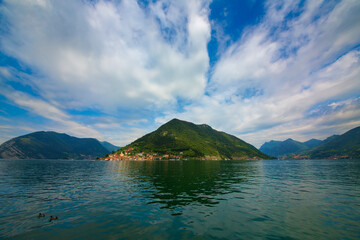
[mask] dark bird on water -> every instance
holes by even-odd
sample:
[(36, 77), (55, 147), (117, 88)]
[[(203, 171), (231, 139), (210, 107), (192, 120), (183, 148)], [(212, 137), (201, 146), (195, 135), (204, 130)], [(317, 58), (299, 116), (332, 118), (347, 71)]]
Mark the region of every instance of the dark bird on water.
[(38, 217), (45, 217), (45, 214), (39, 213)]
[(53, 217), (54, 216), (50, 216), (50, 218), (49, 222), (51, 222), (53, 220), (57, 220), (59, 218), (57, 216)]

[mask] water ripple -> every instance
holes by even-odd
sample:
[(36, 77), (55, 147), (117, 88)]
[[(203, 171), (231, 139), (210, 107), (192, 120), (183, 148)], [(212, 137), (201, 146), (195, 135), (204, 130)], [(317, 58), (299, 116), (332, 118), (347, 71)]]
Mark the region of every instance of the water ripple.
[[(51, 160), (0, 160), (0, 238), (23, 239), (74, 239), (87, 238), (100, 239), (104, 238), (125, 239), (224, 239), (360, 239), (360, 161), (354, 160), (256, 161), (176, 161), (132, 162), (73, 161)], [(49, 222), (49, 215), (59, 216), (58, 220)], [(37, 218), (39, 211), (47, 214), (47, 218)]]

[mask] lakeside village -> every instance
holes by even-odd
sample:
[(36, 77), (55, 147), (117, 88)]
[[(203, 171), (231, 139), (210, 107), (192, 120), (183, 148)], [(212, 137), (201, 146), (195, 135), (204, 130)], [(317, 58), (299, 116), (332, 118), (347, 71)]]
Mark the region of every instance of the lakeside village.
[(133, 154), (132, 151), (134, 150), (132, 147), (121, 152), (120, 154), (116, 153), (109, 154), (103, 158), (100, 159), (103, 160), (113, 161), (126, 160), (136, 160), (140, 161), (153, 160), (161, 160), (165, 159), (178, 160), (182, 159), (183, 160), (188, 160), (182, 156), (182, 152), (181, 151), (179, 155), (168, 154), (160, 155), (156, 153), (146, 153), (142, 152)]
[[(155, 153), (146, 153), (142, 152), (133, 154), (132, 151), (135, 149), (131, 148), (130, 148), (123, 151), (119, 154), (120, 153), (115, 153), (109, 154), (103, 158), (99, 158), (102, 160), (112, 161), (129, 160), (141, 161), (156, 160), (189, 160), (188, 158), (183, 156), (183, 152), (180, 152), (179, 155), (169, 154), (163, 154), (163, 155)], [(203, 157), (200, 157), (199, 160), (218, 160), (219, 158), (215, 156), (207, 156)]]
[[(138, 161), (159, 160), (189, 160), (189, 158), (184, 156), (183, 157), (183, 152), (180, 152), (179, 155), (169, 154), (165, 154), (163, 155), (155, 153), (146, 153), (142, 152), (138, 153), (133, 153), (134, 148), (130, 148), (118, 153), (114, 153), (106, 155), (104, 158), (100, 158), (100, 160), (114, 161), (129, 160)], [(195, 158), (201, 160), (217, 160), (222, 159), (217, 156), (211, 156), (205, 155), (207, 156)], [(261, 160), (261, 158), (255, 157), (235, 157), (234, 160)], [(231, 160), (229, 159), (223, 159), (226, 160)]]
[[(179, 155), (169, 154), (163, 154), (163, 155), (155, 153), (146, 153), (142, 152), (138, 153), (133, 153), (131, 152), (135, 149), (134, 148), (130, 148), (125, 150), (120, 153), (114, 153), (106, 155), (104, 158), (100, 158), (100, 160), (114, 161), (127, 160), (145, 161), (150, 160), (189, 160), (189, 158), (183, 156), (183, 152), (180, 152)], [(220, 159), (216, 156), (207, 156), (198, 158), (200, 160), (216, 160)]]

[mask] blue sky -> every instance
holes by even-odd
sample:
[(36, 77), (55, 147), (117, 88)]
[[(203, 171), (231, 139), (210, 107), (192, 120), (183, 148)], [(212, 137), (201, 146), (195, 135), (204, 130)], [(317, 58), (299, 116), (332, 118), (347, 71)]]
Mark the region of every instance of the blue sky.
[(31, 0), (3, 0), (0, 4), (0, 142), (34, 131), (47, 130), (62, 132), (79, 137), (93, 137), (122, 146), (151, 131), (172, 118), (208, 124), (214, 128), (237, 136), (258, 147), (266, 141), (292, 138), (303, 141), (313, 138), (323, 139), (329, 135), (342, 133), (360, 125), (360, 0), (334, 1), (277, 1), (235, 0), (143, 1), (121, 0), (117, 1)]

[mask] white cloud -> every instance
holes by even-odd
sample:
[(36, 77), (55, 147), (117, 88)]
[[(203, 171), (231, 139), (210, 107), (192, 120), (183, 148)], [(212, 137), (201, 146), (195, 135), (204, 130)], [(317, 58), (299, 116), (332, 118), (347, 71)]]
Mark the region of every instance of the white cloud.
[[(206, 73), (208, 69), (208, 56), (206, 47), (210, 37), (210, 25), (208, 21), (208, 3), (199, 1), (159, 1), (149, 6), (150, 11), (140, 7), (136, 1), (126, 0), (116, 3), (105, 1), (92, 2), (76, 1), (56, 1), (45, 0), (36, 2), (20, 1), (6, 1), (1, 8), (1, 13), (7, 22), (8, 31), (2, 37), (2, 47), (3, 51), (30, 66), (38, 77), (33, 80), (44, 99), (60, 102), (65, 106), (71, 108), (95, 108), (107, 111), (119, 108), (162, 108), (175, 103), (177, 98), (195, 99), (202, 95), (206, 84)], [(171, 33), (164, 33), (166, 27), (170, 27)]]
[(1, 74), (3, 78), (8, 78), (12, 75), (11, 74), (8, 68), (4, 67), (0, 67), (0, 74)]
[[(57, 124), (52, 130), (63, 132), (74, 135), (80, 137), (87, 137), (102, 138), (102, 136), (99, 132), (88, 126), (79, 123), (71, 119), (72, 117), (61, 109), (56, 103), (50, 103), (34, 97), (19, 91), (6, 89), (2, 88), (0, 91), (1, 94), (6, 97), (17, 105), (31, 112), (32, 113), (45, 118), (51, 120)], [(35, 129), (33, 128), (27, 128), (30, 129)]]

